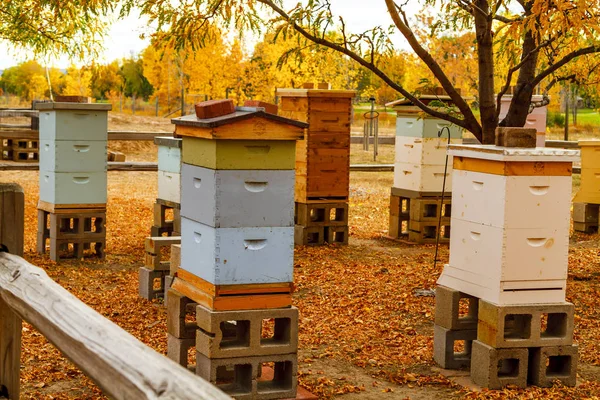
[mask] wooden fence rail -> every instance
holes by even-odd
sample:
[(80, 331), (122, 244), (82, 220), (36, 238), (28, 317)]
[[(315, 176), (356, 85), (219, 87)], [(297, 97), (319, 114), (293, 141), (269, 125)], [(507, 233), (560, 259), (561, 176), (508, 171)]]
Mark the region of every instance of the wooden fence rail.
[(13, 399), (19, 399), (19, 379), (22, 320), (29, 322), (101, 388), (105, 394), (114, 399), (187, 399), (192, 400), (205, 399), (218, 400), (230, 398), (211, 384), (145, 345), (111, 321), (99, 314), (55, 282), (41, 269), (12, 254), (0, 253), (0, 384), (6, 389), (0, 395)]
[[(124, 131), (108, 131), (108, 141), (153, 141), (155, 136), (173, 136), (173, 132), (146, 132)], [(23, 130), (13, 129), (11, 130), (0, 130), (0, 139), (39, 140), (39, 131), (35, 130)]]

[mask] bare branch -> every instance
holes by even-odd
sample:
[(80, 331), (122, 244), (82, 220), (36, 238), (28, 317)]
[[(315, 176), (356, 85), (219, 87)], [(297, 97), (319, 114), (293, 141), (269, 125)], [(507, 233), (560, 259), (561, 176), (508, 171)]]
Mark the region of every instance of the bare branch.
[(568, 54), (561, 59), (560, 60), (543, 71), (536, 76), (531, 83), (532, 86), (536, 86), (544, 79), (548, 76), (562, 67), (574, 59), (581, 56), (596, 53), (600, 53), (600, 45), (595, 45), (579, 49)]

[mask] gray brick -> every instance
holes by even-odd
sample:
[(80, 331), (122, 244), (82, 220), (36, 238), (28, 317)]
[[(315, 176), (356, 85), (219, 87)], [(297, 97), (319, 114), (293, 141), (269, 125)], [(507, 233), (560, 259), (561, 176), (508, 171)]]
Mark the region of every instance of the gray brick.
[[(434, 359), (437, 364), (446, 369), (456, 369), (469, 368), (471, 364), (471, 355), (472, 343), (477, 337), (477, 332), (475, 329), (467, 330), (450, 330), (435, 324), (434, 329)], [(464, 341), (464, 348), (462, 352), (458, 353), (454, 353), (454, 343), (457, 341)]]
[[(139, 296), (147, 300), (151, 300), (164, 295), (164, 279), (166, 275), (166, 271), (154, 271), (144, 267), (139, 268)], [(154, 289), (154, 279), (161, 279), (161, 285), (159, 289)]]
[[(435, 294), (436, 303), (435, 308), (435, 324), (450, 330), (476, 330), (478, 319), (478, 299), (474, 297), (450, 288), (444, 286), (438, 285)], [(459, 312), (460, 299), (467, 299), (469, 304), (467, 314), (461, 318)]]
[(195, 310), (195, 303), (190, 299), (173, 289), (169, 289), (167, 297), (167, 332), (171, 335), (177, 338), (194, 340), (195, 338), (197, 327), (196, 323), (185, 321), (187, 310)]
[[(298, 362), (296, 354), (272, 355), (268, 356), (246, 357), (218, 359), (210, 359), (197, 352), (196, 374), (215, 385), (226, 393), (238, 400), (260, 400), (290, 398), (296, 398)], [(262, 365), (267, 363), (274, 363), (274, 375), (272, 381), (259, 376)]]
[[(199, 329), (196, 335), (196, 347), (197, 351), (209, 358), (216, 358), (239, 357), (279, 354), (297, 353), (298, 341), (298, 310), (294, 307), (289, 308), (234, 311), (213, 311), (199, 305), (196, 309), (197, 322)], [(263, 320), (274, 319), (274, 335), (270, 338), (262, 338), (262, 328)]]
[(167, 357), (176, 362), (183, 367), (188, 368), (188, 353), (189, 349), (195, 345), (195, 339), (183, 339), (177, 338), (167, 333)]
[(542, 387), (552, 387), (553, 381), (558, 380), (564, 385), (569, 386), (575, 386), (578, 360), (578, 345), (571, 345), (569, 346), (555, 346), (536, 348), (530, 348), (529, 365), (529, 380), (531, 384)]
[(528, 348), (513, 348), (497, 349), (475, 340), (472, 345), (471, 368), (471, 378), (475, 384), (492, 389), (500, 389), (507, 385), (514, 385), (523, 388), (527, 387), (528, 355)]
[(578, 203), (573, 203), (573, 221), (581, 223), (590, 223), (597, 226), (599, 221), (600, 209), (600, 205), (596, 204)]
[[(480, 300), (478, 318), (478, 340), (496, 348), (559, 346), (572, 344), (574, 321), (574, 306), (570, 303), (533, 304), (500, 306)], [(542, 318), (545, 314), (547, 318), (547, 326), (543, 331)]]

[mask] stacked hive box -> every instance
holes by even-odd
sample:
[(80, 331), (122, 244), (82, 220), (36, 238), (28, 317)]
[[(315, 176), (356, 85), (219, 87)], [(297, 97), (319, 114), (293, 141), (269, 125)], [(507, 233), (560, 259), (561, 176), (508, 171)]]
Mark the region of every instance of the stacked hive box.
[(308, 89), (277, 89), (277, 95), (281, 97), (280, 114), (293, 119), (309, 123), (304, 138), (297, 143), (296, 154), (295, 223), (295, 243), (302, 245), (330, 243), (348, 244), (348, 208), (350, 152), (350, 133), (352, 114), (352, 99), (355, 95), (355, 91)]
[[(413, 242), (422, 243), (435, 242), (437, 237), (438, 222), (441, 217), (440, 241), (447, 242), (450, 236), (451, 192), (452, 186), (451, 177), (452, 165), (450, 160), (446, 174), (446, 150), (449, 134), (451, 143), (456, 144), (462, 143), (462, 130), (446, 121), (428, 116), (423, 116), (421, 110), (407, 100), (400, 100), (387, 105), (393, 107), (397, 113), (395, 148), (394, 185), (391, 191), (389, 234), (392, 238), (406, 238)], [(426, 103), (433, 100), (449, 101), (449, 97), (441, 95), (424, 95), (419, 99)], [(445, 175), (446, 177), (445, 190), (447, 194), (443, 206), (440, 200)], [(441, 137), (437, 134), (443, 130)]]
[(107, 113), (112, 107), (105, 104), (57, 103), (39, 103), (35, 105), (40, 112), (40, 164), (39, 181), (40, 193), (38, 207), (38, 233), (37, 244), (38, 252), (43, 254), (46, 249), (46, 240), (50, 240), (50, 259), (59, 260), (59, 251), (73, 249), (72, 255), (80, 259), (84, 254), (84, 250), (94, 248), (96, 256), (104, 257), (107, 189)]
[[(436, 361), (443, 366), (452, 365), (455, 357), (467, 364), (470, 357), (472, 379), (478, 384), (496, 389), (509, 384), (525, 387), (528, 381), (535, 385), (546, 386), (555, 378), (570, 386), (575, 383), (577, 348), (573, 343), (573, 305), (565, 301), (569, 231), (569, 219), (572, 163), (577, 157), (577, 151), (537, 148), (509, 148), (494, 146), (450, 146), (449, 154), (454, 155), (452, 233), (450, 244), (450, 259), (438, 281), (436, 308), (435, 349)], [(443, 323), (444, 320), (458, 321), (460, 298), (468, 298), (470, 305), (467, 321), (473, 322), (476, 314), (478, 322), (476, 330), (469, 322), (469, 329), (461, 331), (456, 324)], [(454, 341), (464, 341), (467, 352), (459, 356), (452, 351)]]
[[(546, 126), (547, 114), (547, 109), (546, 105), (541, 107), (535, 107), (527, 116), (524, 128), (531, 128), (536, 129), (536, 147), (544, 147), (545, 145)], [(511, 95), (504, 95), (501, 99), (501, 108), (499, 116), (499, 120), (502, 121), (507, 115), (513, 96)], [(534, 102), (540, 102), (543, 100), (543, 96), (539, 95), (535, 95), (530, 99)]]
[(581, 149), (581, 177), (580, 188), (573, 201), (573, 212), (574, 230), (582, 232), (591, 233), (598, 232), (600, 208), (600, 140), (587, 140), (578, 142)]
[[(158, 197), (154, 206), (154, 224), (151, 229), (151, 236), (155, 237), (165, 234), (173, 236), (179, 236), (181, 231), (180, 220), (180, 193), (181, 171), (181, 150), (182, 140), (178, 138), (166, 137), (156, 137), (154, 141), (158, 148)], [(167, 210), (172, 210), (173, 217), (172, 220), (166, 220), (166, 214)]]
[[(170, 137), (157, 137), (153, 140), (158, 147), (158, 197), (154, 205), (154, 223), (151, 229), (151, 236), (145, 239), (145, 249), (146, 253), (144, 266), (139, 269), (139, 296), (148, 300), (164, 295), (170, 286), (173, 278), (170, 274), (170, 260), (162, 260), (162, 249), (180, 243), (181, 220), (180, 215), (181, 150), (182, 139)], [(167, 219), (167, 213), (170, 209), (172, 213), (172, 219)], [(170, 237), (162, 237), (163, 233)]]
[[(262, 108), (237, 108), (233, 113), (206, 119), (189, 116), (173, 119), (177, 134), (183, 137), (181, 210), (182, 224), (181, 264), (167, 296), (169, 356), (187, 367), (188, 348), (196, 345), (196, 372), (237, 399), (262, 399), (295, 397), (297, 368), (297, 309), (290, 306), (293, 275), (293, 205), (295, 140), (302, 138), (306, 124), (264, 112)], [(274, 374), (271, 380), (261, 377), (262, 365), (273, 363)], [(195, 305), (196, 322), (186, 321), (186, 313)], [(263, 325), (270, 322), (271, 336), (265, 339)]]

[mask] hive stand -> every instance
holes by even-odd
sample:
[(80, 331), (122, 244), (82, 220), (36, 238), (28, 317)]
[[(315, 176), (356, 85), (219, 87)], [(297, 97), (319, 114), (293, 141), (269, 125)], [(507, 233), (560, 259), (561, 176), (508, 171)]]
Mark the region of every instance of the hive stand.
[[(462, 143), (462, 130), (446, 121), (428, 116), (423, 117), (419, 109), (406, 99), (402, 99), (386, 104), (397, 112), (395, 149), (394, 182), (391, 192), (390, 203), (389, 236), (394, 239), (401, 239), (416, 243), (436, 243), (438, 232), (438, 221), (441, 216), (441, 222), (439, 235), (441, 243), (448, 243), (450, 236), (450, 222), (452, 182), (451, 178), (452, 162), (450, 158), (446, 174), (444, 175), (446, 162), (446, 150), (449, 134), (452, 145)], [(451, 104), (449, 96), (437, 94), (422, 94), (420, 100), (427, 104), (434, 100)], [(446, 176), (443, 205), (440, 199), (445, 176)], [(444, 129), (442, 137), (438, 137), (438, 132), (444, 128), (449, 128), (448, 132)]]
[(352, 116), (352, 100), (356, 94), (354, 91), (318, 89), (278, 89), (277, 94), (281, 100), (281, 115), (300, 121), (308, 122), (309, 126), (306, 130), (303, 140), (298, 141), (296, 149), (295, 224), (295, 245), (321, 245), (325, 243), (347, 244), (349, 235), (348, 224), (349, 175), (350, 157), (350, 135)]
[(4, 139), (0, 141), (0, 154), (3, 160), (8, 160), (18, 162), (38, 162), (39, 158), (39, 146), (37, 140), (17, 139)]
[[(211, 101), (196, 105), (204, 120), (192, 115), (175, 119), (176, 134), (183, 137), (181, 179), (181, 243), (180, 266), (171, 268), (172, 283), (167, 295), (168, 357), (191, 369), (237, 399), (270, 399), (295, 397), (297, 388), (297, 310), (291, 306), (293, 273), (294, 187), (294, 162), (295, 140), (301, 138), (306, 124), (280, 117), (261, 108), (233, 108), (231, 101)], [(262, 339), (265, 321), (271, 323), (272, 339)], [(262, 374), (264, 365), (273, 365), (272, 379), (268, 379)], [(193, 348), (196, 360), (196, 366), (188, 365), (188, 355)]]
[(581, 149), (581, 177), (580, 188), (573, 201), (573, 218), (574, 230), (586, 233), (594, 233), (598, 232), (599, 218), (600, 196), (600, 140), (587, 140), (578, 142)]
[[(101, 258), (105, 256), (104, 250), (106, 241), (106, 233), (105, 226), (106, 208), (95, 208), (81, 209), (49, 207), (41, 201), (38, 207), (38, 225), (37, 252), (45, 255), (48, 240), (49, 244), (50, 259), (57, 262), (62, 258), (75, 258), (80, 259), (86, 256), (95, 256)], [(93, 250), (88, 254), (85, 250)]]

